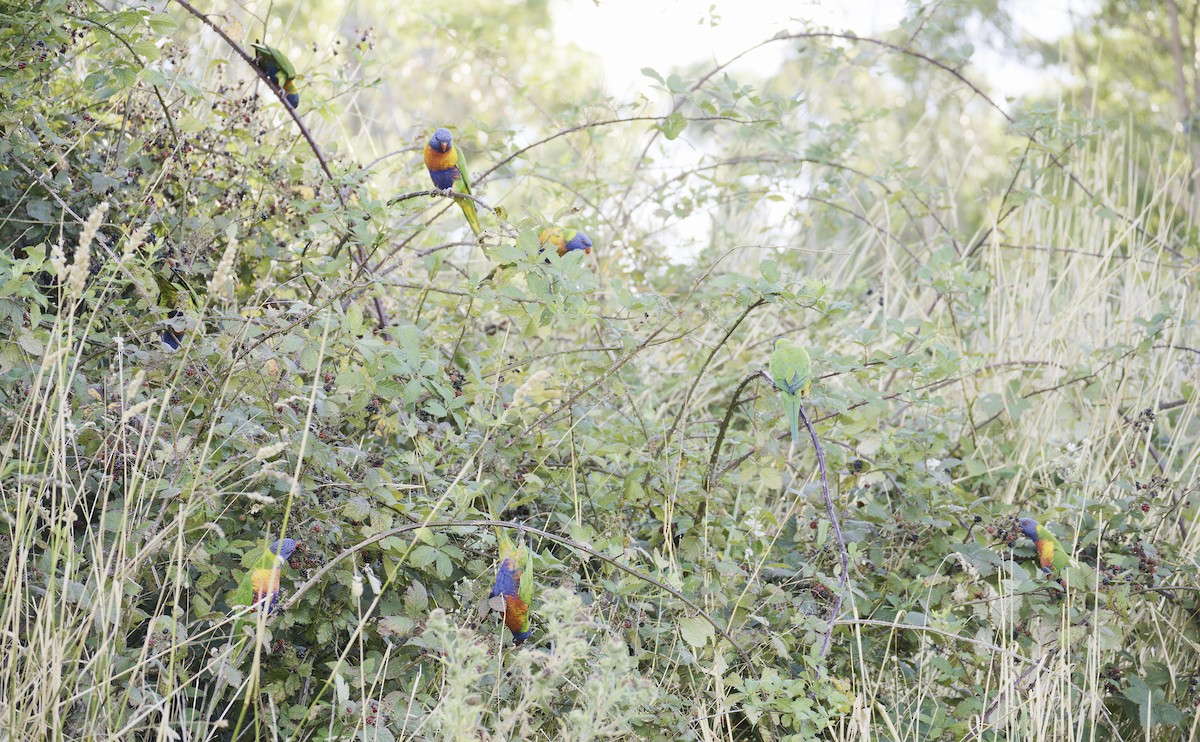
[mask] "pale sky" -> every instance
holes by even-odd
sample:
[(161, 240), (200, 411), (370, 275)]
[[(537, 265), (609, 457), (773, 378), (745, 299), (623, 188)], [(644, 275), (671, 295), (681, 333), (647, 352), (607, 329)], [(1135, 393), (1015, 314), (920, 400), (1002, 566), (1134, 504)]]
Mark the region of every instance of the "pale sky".
[[(801, 18), (836, 30), (850, 30), (860, 35), (873, 35), (893, 29), (903, 17), (906, 3), (902, 0), (791, 0), (559, 0), (552, 6), (555, 38), (569, 40), (603, 59), (608, 93), (627, 100), (651, 84), (639, 70), (650, 66), (665, 76), (673, 67), (695, 61), (722, 62), (785, 29), (799, 30)], [(1095, 0), (1018, 0), (1009, 3), (1020, 30), (1043, 39), (1055, 39), (1070, 30), (1072, 7), (1077, 14)], [(1003, 86), (996, 91), (1004, 95), (1021, 94), (1039, 83), (1017, 60), (1002, 60), (982, 49), (975, 62), (988, 66), (993, 83)], [(786, 45), (768, 45), (739, 63), (743, 68), (767, 74), (781, 62)]]

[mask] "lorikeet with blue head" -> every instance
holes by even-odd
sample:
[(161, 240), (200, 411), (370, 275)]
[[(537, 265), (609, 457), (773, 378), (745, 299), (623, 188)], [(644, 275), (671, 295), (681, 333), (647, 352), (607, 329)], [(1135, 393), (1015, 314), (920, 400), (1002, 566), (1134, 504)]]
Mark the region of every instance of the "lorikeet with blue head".
[(297, 76), (294, 67), (286, 56), (279, 50), (263, 44), (254, 43), (253, 47), (255, 54), (255, 63), (273, 83), (277, 88), (281, 88), (285, 94), (285, 99), (292, 108), (296, 108), (299, 103), (299, 96), (295, 83)]
[(1034, 544), (1042, 571), (1048, 574), (1059, 571), (1069, 566), (1071, 560), (1069, 554), (1052, 532), (1031, 518), (1021, 518), (1017, 521), (1021, 530)]
[[(591, 238), (584, 232), (578, 229), (555, 226), (549, 226), (541, 229), (538, 235), (538, 254), (543, 253), (547, 246), (555, 247), (557, 254), (561, 257), (572, 251), (582, 251), (589, 255), (593, 244)], [(488, 273), (480, 282), (481, 286), (492, 280), (499, 271), (510, 269), (516, 266), (516, 262), (500, 263)], [(549, 259), (545, 259), (544, 263), (550, 263)]]
[(565, 228), (553, 226), (540, 230), (539, 241), (542, 246), (550, 245), (556, 248), (557, 254), (561, 257), (570, 251), (580, 250), (589, 255), (593, 244), (590, 237), (581, 230), (572, 228)]
[[(472, 193), (464, 158), (459, 148), (455, 147), (450, 130), (443, 127), (436, 130), (424, 149), (424, 161), (434, 186), (442, 191), (451, 190), (468, 195)], [(455, 198), (474, 234), (478, 237), (482, 231), (475, 204), (470, 198)]]
[(812, 382), (812, 365), (808, 352), (802, 347), (786, 338), (779, 338), (775, 342), (768, 366), (770, 377), (780, 392), (789, 421), (793, 440), (799, 443), (799, 425), (800, 397), (807, 395)]
[(282, 538), (275, 541), (254, 560), (240, 582), (239, 587), (230, 603), (234, 605), (250, 605), (255, 609), (265, 604), (269, 612), (275, 612), (280, 586), (281, 568), (288, 562), (296, 547), (296, 541), (290, 538)]
[(518, 543), (514, 544), (505, 529), (496, 529), (499, 548), (499, 563), (489, 602), (493, 609), (503, 612), (505, 624), (512, 634), (515, 645), (520, 645), (531, 636), (530, 615), (534, 586), (532, 571), (529, 566), (529, 553), (524, 541), (524, 528), (518, 532)]

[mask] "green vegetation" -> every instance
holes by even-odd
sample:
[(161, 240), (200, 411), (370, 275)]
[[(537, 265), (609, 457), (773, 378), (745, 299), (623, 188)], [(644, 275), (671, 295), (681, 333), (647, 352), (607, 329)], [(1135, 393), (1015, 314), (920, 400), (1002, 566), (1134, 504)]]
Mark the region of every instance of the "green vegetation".
[[(1080, 32), (1060, 64), (1093, 75), (1046, 98), (993, 102), (961, 28), (1011, 29), (993, 3), (924, 7), (891, 36), (870, 40), (810, 28), (765, 43), (788, 52), (777, 71), (760, 79), (732, 65), (646, 72), (645, 96), (623, 103), (601, 93), (599, 63), (550, 33), (547, 4), (252, 3), (165, 7), (51, 0), (0, 6), (0, 561), (0, 705), (6, 737), (68, 739), (985, 739), (1185, 739), (1200, 734), (1200, 500), (1198, 489), (1200, 345), (1190, 66), (1181, 70), (1179, 128), (1148, 112), (1121, 60), (1195, 60), (1189, 34), (1142, 35), (1113, 9)], [(500, 527), (515, 537), (520, 522), (536, 582), (529, 640), (516, 647), (490, 600)], [(482, 237), (471, 235), (452, 194), (432, 190), (421, 152), (439, 125), (468, 153)], [(813, 380), (795, 440), (766, 363), (781, 335), (809, 351)], [(295, 539), (275, 611), (246, 609), (246, 576), (281, 535)], [(1031, 516), (1057, 536), (1073, 563), (1046, 575), (1016, 519)], [(254, 65), (254, 43), (269, 44), (294, 65), (300, 104)], [(593, 250), (539, 250), (548, 224), (584, 229)]]

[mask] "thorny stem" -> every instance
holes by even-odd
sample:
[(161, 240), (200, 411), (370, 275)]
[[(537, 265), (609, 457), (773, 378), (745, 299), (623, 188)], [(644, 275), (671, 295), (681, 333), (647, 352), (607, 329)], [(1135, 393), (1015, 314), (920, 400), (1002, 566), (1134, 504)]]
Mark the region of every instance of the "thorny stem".
[(800, 416), (809, 433), (815, 449), (818, 463), (823, 498), (826, 505), (827, 512), (840, 554), (841, 568), (838, 584), (838, 589), (819, 656), (824, 659), (829, 650), (833, 631), (837, 623), (848, 577), (849, 559), (836, 508), (831, 497), (828, 481), (825, 454), (814, 427), (808, 418), (802, 405), (798, 407)]
[[(230, 48), (236, 52), (277, 97), (284, 109), (291, 117), (314, 154), (342, 207), (346, 207), (346, 200), (320, 147), (299, 116), (298, 112), (286, 101), (284, 91), (277, 86), (256, 63), (247, 51), (221, 28), (186, 0), (175, 0), (178, 4), (220, 36)], [(379, 330), (386, 340), (389, 322), (379, 296), (374, 296), (373, 305), (376, 311)], [(362, 272), (369, 275), (369, 270), (364, 252), (360, 244), (355, 252), (355, 258)]]
[(733, 415), (740, 403), (739, 398), (742, 392), (750, 382), (762, 376), (762, 371), (757, 371), (744, 378), (734, 392), (724, 418), (720, 426), (709, 461), (704, 481), (704, 491), (710, 491), (713, 483), (713, 476), (727, 430)]
[(657, 458), (666, 448), (684, 416), (687, 412), (688, 405), (695, 390), (708, 367), (717, 353), (737, 328), (754, 309), (765, 304), (766, 300), (761, 298), (748, 306), (741, 314), (729, 327), (719, 342), (714, 345), (693, 380), (685, 395), (677, 414), (652, 458)]

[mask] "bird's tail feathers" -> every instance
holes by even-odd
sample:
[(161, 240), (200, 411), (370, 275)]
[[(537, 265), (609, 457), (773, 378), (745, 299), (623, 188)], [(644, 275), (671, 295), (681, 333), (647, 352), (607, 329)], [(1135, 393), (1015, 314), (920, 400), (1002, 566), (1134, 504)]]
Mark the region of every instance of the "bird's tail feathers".
[(784, 393), (782, 396), (785, 410), (789, 420), (792, 437), (794, 442), (800, 443), (799, 425), (800, 397), (793, 393)]
[(482, 230), (475, 203), (466, 198), (456, 198), (456, 200), (463, 211), (467, 221), (474, 234), (477, 238), (481, 235)]

